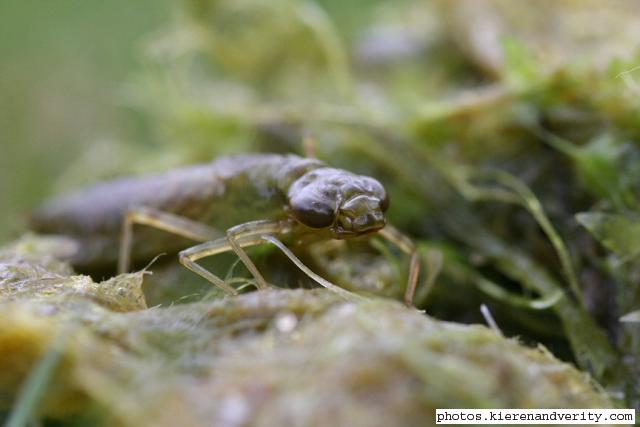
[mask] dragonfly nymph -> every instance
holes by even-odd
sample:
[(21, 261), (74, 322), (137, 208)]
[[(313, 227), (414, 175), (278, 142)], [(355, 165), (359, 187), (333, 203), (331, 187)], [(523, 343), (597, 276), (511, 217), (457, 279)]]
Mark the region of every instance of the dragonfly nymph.
[[(299, 267), (316, 282), (328, 287), (334, 286), (303, 265), (281, 240), (285, 236), (293, 244), (325, 239), (345, 239), (376, 233), (389, 241), (410, 256), (409, 274), (404, 297), (406, 303), (411, 306), (421, 264), (413, 242), (386, 221), (385, 213), (389, 205), (389, 198), (382, 184), (373, 178), (330, 167), (318, 160), (294, 155), (252, 154), (217, 158), (211, 163), (185, 167), (158, 174), (128, 177), (106, 182), (45, 202), (33, 215), (31, 225), (33, 230), (42, 233), (67, 235), (78, 241), (79, 249), (71, 261), (76, 267), (85, 268), (117, 264), (119, 273), (128, 271), (132, 262), (145, 262), (161, 252), (179, 252), (179, 260), (186, 267), (232, 295), (239, 293), (222, 279), (196, 262), (202, 258), (229, 251), (235, 252), (253, 276), (258, 289), (269, 288), (266, 281), (243, 248), (268, 242), (277, 246)], [(185, 249), (184, 240), (169, 236), (176, 235), (201, 243)], [(145, 229), (133, 229), (134, 224), (146, 225)], [(162, 230), (167, 233), (151, 233), (150, 228)]]

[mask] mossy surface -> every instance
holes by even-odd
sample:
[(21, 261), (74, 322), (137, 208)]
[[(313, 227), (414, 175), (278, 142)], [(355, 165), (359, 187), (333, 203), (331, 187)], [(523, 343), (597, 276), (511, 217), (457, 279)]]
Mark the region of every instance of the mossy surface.
[[(5, 410), (11, 407), (25, 378), (55, 344), (63, 355), (55, 371), (42, 383), (46, 391), (36, 413), (44, 419), (88, 415), (100, 407), (106, 417), (100, 422), (123, 425), (211, 425), (212, 419), (219, 426), (249, 425), (276, 426), (285, 423), (296, 425), (433, 425), (436, 407), (528, 408), (609, 407), (614, 403), (585, 375), (541, 348), (528, 348), (483, 326), (468, 326), (438, 321), (390, 300), (374, 299), (353, 303), (325, 290), (272, 290), (212, 301), (143, 309), (135, 292), (119, 293), (120, 288), (139, 289), (143, 274), (129, 274), (97, 284), (87, 277), (68, 275), (16, 253), (2, 261), (0, 312), (0, 392)], [(15, 286), (17, 276), (6, 272), (21, 268), (20, 287)]]

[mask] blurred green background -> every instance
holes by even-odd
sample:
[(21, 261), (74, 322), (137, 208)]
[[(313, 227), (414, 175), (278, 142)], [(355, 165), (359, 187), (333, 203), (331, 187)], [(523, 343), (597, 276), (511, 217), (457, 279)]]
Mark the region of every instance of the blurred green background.
[(63, 0), (52, 2), (29, 0), (5, 0), (0, 3), (0, 210), (0, 237), (4, 240), (19, 233), (29, 210), (47, 194), (54, 178), (75, 161), (86, 145), (100, 141), (134, 137), (143, 140), (146, 136), (142, 123), (123, 106), (123, 84), (132, 71), (141, 66), (141, 45), (147, 36), (170, 20), (171, 2), (164, 0), (148, 0), (132, 1)]

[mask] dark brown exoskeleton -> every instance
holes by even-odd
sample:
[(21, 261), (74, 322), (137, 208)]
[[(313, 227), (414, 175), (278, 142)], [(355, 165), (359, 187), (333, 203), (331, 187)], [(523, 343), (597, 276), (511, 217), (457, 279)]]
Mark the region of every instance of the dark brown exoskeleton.
[[(389, 204), (388, 196), (383, 186), (375, 179), (327, 166), (319, 160), (290, 155), (255, 154), (219, 158), (211, 163), (181, 168), (160, 174), (126, 178), (99, 184), (69, 195), (50, 200), (33, 214), (32, 229), (41, 233), (69, 235), (79, 243), (79, 249), (71, 262), (81, 268), (106, 266), (117, 263), (119, 272), (127, 272), (131, 262), (143, 262), (162, 252), (178, 251), (184, 248), (184, 241), (171, 235), (204, 242), (179, 252), (180, 263), (232, 295), (238, 292), (223, 280), (198, 264), (198, 259), (233, 250), (252, 274), (259, 289), (267, 289), (267, 282), (242, 248), (268, 242), (276, 245), (300, 268), (315, 281), (335, 290), (334, 286), (307, 268), (276, 236), (289, 235), (300, 241), (312, 239), (346, 239), (370, 233), (377, 233), (396, 245), (411, 258), (405, 302), (411, 306), (421, 264), (416, 249), (410, 240), (386, 222), (385, 213)], [(168, 232), (164, 234), (141, 229), (133, 235), (133, 224), (142, 224)], [(227, 230), (225, 235), (215, 230)]]

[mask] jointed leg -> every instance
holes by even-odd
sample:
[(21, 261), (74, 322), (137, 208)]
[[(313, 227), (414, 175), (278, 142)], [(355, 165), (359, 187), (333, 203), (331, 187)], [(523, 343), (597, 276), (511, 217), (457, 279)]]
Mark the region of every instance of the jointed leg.
[[(222, 289), (229, 295), (238, 295), (237, 291), (222, 279), (196, 263), (199, 259), (225, 252), (234, 250), (226, 236), (221, 238), (194, 246), (180, 252), (179, 257), (180, 263), (190, 270), (201, 276)], [(254, 239), (245, 239), (239, 244), (242, 246), (250, 246), (262, 243), (259, 237)]]
[(411, 257), (410, 261), (408, 283), (405, 291), (404, 300), (405, 304), (413, 308), (413, 300), (420, 270), (420, 258), (415, 244), (406, 236), (394, 227), (388, 224), (378, 232), (381, 236), (397, 246), (401, 250)]
[(179, 254), (180, 262), (187, 268), (203, 277), (218, 286), (230, 295), (237, 295), (237, 291), (220, 278), (196, 263), (197, 260), (224, 252), (234, 251), (253, 275), (259, 289), (266, 289), (268, 286), (263, 276), (242, 248), (263, 243), (262, 235), (286, 233), (290, 230), (290, 224), (285, 221), (254, 221), (233, 227), (227, 231), (227, 236), (186, 249)]
[(255, 221), (232, 227), (227, 233), (227, 238), (222, 238), (192, 247), (181, 252), (179, 258), (181, 263), (190, 270), (200, 275), (221, 288), (231, 295), (237, 295), (237, 291), (230, 286), (222, 279), (200, 266), (194, 261), (210, 256), (233, 250), (240, 258), (256, 279), (257, 284), (260, 289), (266, 289), (268, 285), (261, 274), (242, 248), (256, 245), (266, 242), (270, 242), (280, 249), (292, 262), (313, 280), (321, 285), (350, 299), (358, 298), (357, 295), (338, 287), (315, 273), (308, 268), (281, 242), (272, 234), (284, 234), (290, 231), (291, 224), (286, 221)]
[(133, 241), (133, 224), (139, 224), (147, 225), (151, 227), (198, 241), (207, 241), (212, 239), (219, 235), (215, 230), (201, 223), (176, 215), (145, 207), (139, 207), (129, 210), (126, 214), (123, 222), (122, 235), (120, 245), (118, 264), (118, 272), (123, 273), (128, 272)]
[(273, 236), (269, 235), (262, 235), (262, 240), (272, 243), (277, 247), (304, 273), (313, 280), (322, 286), (330, 290), (346, 297), (349, 299), (359, 299), (362, 298), (358, 295), (341, 288), (323, 278), (311, 270), (297, 257), (281, 242)]
[(265, 234), (279, 234), (288, 232), (290, 228), (290, 224), (285, 221), (267, 221), (254, 221), (232, 227), (227, 232), (227, 237), (229, 242), (233, 249), (256, 280), (259, 289), (266, 289), (268, 286), (264, 278), (255, 265), (242, 248), (240, 242), (244, 239), (250, 239), (261, 236)]

